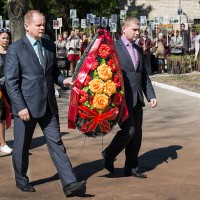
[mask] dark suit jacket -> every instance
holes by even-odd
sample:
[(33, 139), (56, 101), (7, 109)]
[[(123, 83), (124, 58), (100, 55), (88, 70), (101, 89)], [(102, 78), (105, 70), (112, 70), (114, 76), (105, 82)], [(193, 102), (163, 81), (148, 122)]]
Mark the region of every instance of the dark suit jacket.
[(190, 33), (188, 30), (185, 30), (181, 32), (181, 34), (183, 41), (183, 48), (186, 50), (184, 51), (189, 51), (189, 48), (191, 48), (191, 44)]
[(143, 92), (149, 102), (151, 98), (156, 98), (151, 82), (148, 75), (147, 74), (145, 67), (143, 63), (143, 56), (142, 49), (138, 46), (136, 44), (136, 48), (138, 51), (139, 61), (137, 69), (135, 71), (134, 65), (132, 61), (129, 53), (121, 38), (115, 42), (115, 44), (120, 61), (124, 79), (125, 95), (126, 102), (129, 109), (134, 107), (137, 103), (139, 100), (139, 104), (140, 102), (142, 106), (145, 106), (143, 95)]
[(46, 67), (45, 69), (40, 65), (39, 60), (30, 42), (26, 36), (9, 46), (7, 53), (5, 68), (5, 74), (6, 86), (12, 105), (12, 114), (16, 116), (18, 115), (18, 112), (27, 107), (32, 117), (37, 118), (43, 117), (46, 110), (47, 102), (49, 102), (50, 108), (53, 114), (58, 114), (58, 109), (57, 104), (55, 96), (54, 83), (63, 86), (63, 82), (64, 78), (57, 67), (55, 50), (56, 51), (54, 43), (46, 39), (42, 39), (42, 44), (44, 48), (45, 56), (45, 61)]

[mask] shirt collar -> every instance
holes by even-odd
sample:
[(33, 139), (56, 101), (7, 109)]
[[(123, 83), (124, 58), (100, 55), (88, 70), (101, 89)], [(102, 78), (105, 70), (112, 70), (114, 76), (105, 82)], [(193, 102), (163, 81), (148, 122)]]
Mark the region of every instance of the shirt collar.
[[(36, 45), (36, 40), (27, 33), (26, 34), (26, 35), (32, 46)], [(41, 42), (41, 38), (39, 41)]]
[(126, 45), (125, 46), (129, 45), (130, 41), (123, 35), (121, 37), (122, 42)]

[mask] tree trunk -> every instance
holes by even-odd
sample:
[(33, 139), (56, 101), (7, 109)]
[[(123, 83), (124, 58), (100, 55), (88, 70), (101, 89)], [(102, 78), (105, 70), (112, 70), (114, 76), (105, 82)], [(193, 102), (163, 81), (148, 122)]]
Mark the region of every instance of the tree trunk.
[(11, 35), (12, 42), (14, 42), (18, 40), (25, 34), (24, 23), (24, 16), (26, 12), (28, 9), (28, 1), (24, 0), (7, 0), (7, 6), (8, 16), (10, 21)]

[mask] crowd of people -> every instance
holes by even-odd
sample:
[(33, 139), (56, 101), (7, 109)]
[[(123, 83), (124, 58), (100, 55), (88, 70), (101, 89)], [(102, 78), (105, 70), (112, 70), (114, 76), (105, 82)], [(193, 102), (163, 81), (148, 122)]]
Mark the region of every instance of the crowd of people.
[(61, 70), (64, 76), (69, 77), (73, 75), (77, 62), (78, 61), (85, 50), (90, 43), (94, 36), (93, 32), (91, 31), (87, 34), (81, 31), (78, 30), (80, 29), (74, 29), (76, 30), (71, 30), (69, 37), (67, 30), (62, 33), (58, 34), (57, 39), (55, 42), (56, 46), (56, 55), (59, 69)]
[(185, 30), (185, 25), (186, 24), (182, 23), (180, 28), (180, 32), (179, 30), (172, 30), (168, 31), (166, 35), (162, 33), (161, 29), (158, 29), (156, 34), (156, 31), (154, 31), (150, 34), (151, 36), (150, 38), (149, 36), (149, 32), (145, 31), (140, 32), (140, 35), (136, 42), (142, 49), (143, 47), (145, 64), (148, 74), (151, 75), (155, 73), (164, 73), (166, 69), (166, 58), (171, 55), (183, 56), (184, 55), (189, 55), (193, 54), (194, 55), (194, 59), (197, 60), (199, 56), (199, 52), (200, 36), (198, 32), (195, 28), (192, 28), (190, 32), (190, 30)]
[[(151, 34), (146, 31), (140, 31), (138, 39), (136, 40), (136, 44), (142, 48), (144, 53), (144, 60), (148, 75), (151, 75), (155, 73), (164, 73), (166, 70), (166, 58), (171, 55), (175, 55), (180, 56), (185, 55), (189, 55), (193, 54), (196, 61), (199, 56), (200, 36), (198, 32), (195, 28), (189, 30), (185, 30), (185, 25), (183, 22), (179, 30), (171, 30), (167, 32), (167, 34), (162, 33), (161, 29), (158, 29), (156, 33), (155, 29)], [(90, 43), (94, 36), (91, 30), (88, 34), (87, 34), (82, 31), (76, 30), (71, 30), (69, 38), (67, 30), (62, 34), (58, 34), (58, 38), (55, 42), (57, 46), (57, 51), (58, 65), (61, 70), (63, 70), (63, 74), (68, 77), (73, 75), (76, 64), (80, 57), (84, 52), (84, 51)], [(115, 41), (121, 37), (121, 33), (116, 32), (114, 39)], [(62, 59), (65, 57), (67, 59)]]
[[(0, 151), (7, 153), (12, 153), (13, 166), (15, 175), (16, 185), (19, 189), (25, 192), (36, 192), (35, 188), (30, 183), (27, 174), (29, 162), (29, 149), (37, 122), (42, 129), (50, 155), (57, 170), (66, 196), (75, 194), (86, 187), (86, 181), (78, 181), (75, 175), (60, 134), (58, 108), (55, 95), (54, 84), (68, 88), (73, 85), (71, 77), (73, 74), (78, 60), (90, 43), (94, 36), (91, 31), (88, 35), (78, 30), (71, 30), (70, 35), (65, 31), (57, 36), (56, 41), (52, 42), (45, 34), (45, 17), (37, 10), (30, 10), (25, 14), (24, 25), (26, 33), (21, 39), (14, 43), (10, 44), (10, 33), (5, 29), (1, 29), (0, 34), (0, 64), (1, 92), (5, 101), (1, 101), (0, 126)], [(157, 71), (164, 73), (165, 58), (171, 54), (182, 55), (193, 53), (197, 59), (199, 44), (199, 37), (193, 29), (190, 33), (184, 29), (184, 24), (181, 25), (181, 31), (172, 31), (168, 33), (167, 37), (160, 32), (152, 34), (152, 38), (148, 37), (148, 31), (140, 32), (140, 23), (138, 19), (131, 17), (126, 17), (122, 23), (122, 27), (121, 34), (115, 42), (116, 49), (124, 76), (125, 94), (127, 109), (129, 115), (127, 119), (119, 124), (120, 129), (111, 142), (102, 153), (104, 160), (104, 167), (111, 173), (115, 173), (114, 162), (119, 153), (125, 150), (124, 176), (130, 176), (138, 178), (148, 178), (145, 174), (141, 172), (138, 160), (138, 155), (141, 147), (142, 137), (143, 108), (145, 105), (143, 93), (153, 109), (157, 106), (157, 100), (149, 75)], [(11, 103), (11, 109), (14, 122), (14, 139), (13, 150), (5, 143), (5, 123), (8, 103)], [(5, 75), (5, 81), (2, 79)]]

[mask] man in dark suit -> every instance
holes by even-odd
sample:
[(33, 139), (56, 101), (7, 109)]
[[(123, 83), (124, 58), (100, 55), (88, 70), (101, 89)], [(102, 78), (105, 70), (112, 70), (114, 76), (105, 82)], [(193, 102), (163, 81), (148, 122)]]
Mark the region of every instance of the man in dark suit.
[(54, 164), (57, 170), (62, 183), (64, 192), (67, 197), (85, 189), (86, 182), (82, 181), (78, 182), (75, 176), (69, 159), (66, 154), (66, 150), (60, 136), (60, 129), (57, 102), (55, 96), (54, 83), (58, 85), (67, 87), (71, 84), (70, 79), (65, 79), (57, 67), (55, 51), (56, 52), (54, 43), (44, 38), (43, 37), (45, 28), (45, 18), (38, 10), (29, 10), (25, 16), (24, 23), (26, 31), (26, 35), (21, 39), (10, 45), (7, 54), (5, 72), (6, 86), (12, 105), (12, 113), (14, 117), (14, 135), (13, 160), (13, 164), (16, 182), (16, 186), (24, 192), (35, 192), (35, 190), (29, 182), (27, 174), (29, 159), (29, 149), (36, 124), (39, 124), (45, 137), (48, 149)]
[(143, 111), (142, 107), (145, 105), (143, 97), (143, 92), (150, 103), (152, 107), (156, 107), (157, 101), (152, 85), (147, 73), (143, 60), (143, 53), (141, 48), (134, 43), (138, 37), (140, 29), (140, 23), (138, 19), (131, 17), (126, 17), (122, 23), (122, 34), (121, 38), (117, 40), (115, 44), (120, 61), (124, 79), (125, 95), (129, 116), (124, 122), (120, 124), (121, 131), (119, 130), (108, 147), (102, 152), (104, 159), (104, 166), (110, 173), (114, 173), (114, 161), (116, 157), (121, 151), (125, 149), (125, 153), (126, 157), (124, 169), (125, 176), (132, 176), (140, 178), (146, 178), (146, 175), (140, 172), (138, 168), (138, 154), (141, 146), (142, 136), (142, 129)]
[(183, 47), (182, 51), (183, 55), (190, 54), (191, 46), (190, 32), (187, 30), (185, 30), (185, 25), (183, 22), (181, 25), (181, 34), (180, 34), (182, 38), (183, 42)]

